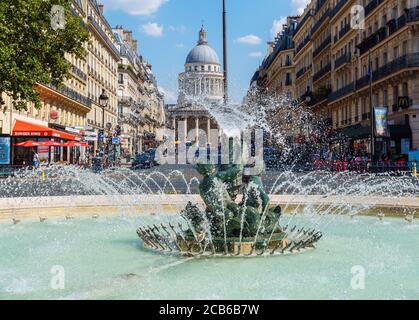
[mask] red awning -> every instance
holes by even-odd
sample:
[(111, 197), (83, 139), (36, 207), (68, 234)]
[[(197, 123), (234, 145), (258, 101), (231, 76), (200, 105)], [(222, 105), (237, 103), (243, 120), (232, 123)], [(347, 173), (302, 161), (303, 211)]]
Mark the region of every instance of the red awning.
[(16, 120), (13, 130), (13, 136), (38, 137), (51, 137), (60, 139), (71, 140), (80, 140), (80, 137), (75, 136), (75, 135), (60, 131), (47, 127), (30, 123), (25, 122), (20, 120)]

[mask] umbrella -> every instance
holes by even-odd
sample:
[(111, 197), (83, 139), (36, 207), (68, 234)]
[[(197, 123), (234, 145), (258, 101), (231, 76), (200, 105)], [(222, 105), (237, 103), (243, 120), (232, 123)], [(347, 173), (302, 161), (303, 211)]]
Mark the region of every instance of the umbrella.
[(87, 143), (74, 141), (71, 141), (64, 143), (63, 146), (68, 147), (87, 147), (88, 145)]
[(43, 142), (42, 141), (41, 146), (50, 147), (59, 147), (63, 146), (63, 144), (55, 141), (50, 140), (50, 141)]
[(29, 140), (15, 144), (14, 145), (14, 146), (23, 147), (37, 147), (42, 145), (42, 143), (33, 141), (34, 140)]

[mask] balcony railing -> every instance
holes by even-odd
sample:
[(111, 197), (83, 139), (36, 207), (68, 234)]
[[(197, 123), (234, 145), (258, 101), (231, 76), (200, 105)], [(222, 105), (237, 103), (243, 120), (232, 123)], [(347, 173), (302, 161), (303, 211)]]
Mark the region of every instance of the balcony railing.
[(87, 81), (87, 76), (82, 70), (75, 66), (73, 64), (71, 70), (73, 74), (74, 74), (80, 78), (84, 81)]
[(342, 8), (348, 1), (349, 0), (340, 0), (332, 10), (330, 16), (331, 14), (331, 17), (335, 16)]
[(115, 54), (116, 55), (119, 57), (120, 55), (119, 51), (112, 42), (109, 38), (107, 34), (103, 30), (100, 26), (94, 19), (92, 16), (88, 16), (88, 20), (102, 37), (105, 41), (107, 44)]
[[(419, 67), (419, 53), (405, 55), (396, 59), (389, 63), (374, 71), (372, 75), (372, 82), (378, 81), (394, 73), (407, 68)], [(355, 82), (357, 90), (362, 88), (369, 84), (370, 78), (367, 74)]]
[(346, 95), (354, 91), (355, 89), (355, 85), (352, 81), (352, 83), (335, 91), (330, 94), (329, 99), (332, 101), (336, 100), (341, 97)]
[(313, 52), (313, 58), (320, 54), (331, 42), (331, 36), (328, 36)]
[(299, 51), (300, 52), (303, 48), (304, 47), (310, 42), (311, 38), (312, 37), (308, 36), (296, 47), (296, 53), (297, 55)]
[(311, 30), (311, 33), (314, 34), (321, 26), (329, 16), (330, 14), (330, 9), (327, 9), (317, 22), (314, 25)]
[(314, 74), (313, 79), (313, 81), (316, 81), (323, 77), (326, 74), (331, 71), (331, 64), (329, 63), (324, 67)]
[(297, 72), (296, 75), (296, 79), (300, 78), (302, 76), (309, 70), (311, 70), (311, 66), (307, 67), (304, 67)]
[(346, 35), (349, 31), (351, 29), (350, 24), (346, 24), (339, 32), (339, 38), (341, 38)]
[(334, 68), (336, 69), (343, 65), (351, 60), (351, 53), (347, 53), (345, 54), (344, 54), (335, 60), (335, 63)]
[(376, 8), (382, 3), (386, 0), (371, 0), (365, 8), (364, 14), (365, 12), (365, 17), (366, 17)]
[(62, 94), (67, 97), (84, 105), (90, 108), (92, 105), (92, 100), (82, 95), (70, 88), (66, 86), (63, 86), (58, 88), (55, 86), (49, 83), (48, 87)]
[(316, 105), (316, 104), (325, 100), (328, 99), (331, 92), (331, 88), (329, 87), (325, 87), (327, 88), (324, 88), (319, 92), (314, 93), (310, 102), (309, 105), (312, 106)]
[(358, 46), (361, 55), (365, 53), (388, 37), (404, 27), (407, 23), (419, 21), (419, 8), (411, 8), (404, 14), (397, 19), (393, 19), (387, 22), (387, 26), (381, 28), (374, 33), (363, 41)]
[(313, 16), (313, 14), (311, 11), (307, 13), (304, 17), (298, 24), (295, 30), (295, 33), (297, 33), (305, 23), (308, 19), (309, 17)]

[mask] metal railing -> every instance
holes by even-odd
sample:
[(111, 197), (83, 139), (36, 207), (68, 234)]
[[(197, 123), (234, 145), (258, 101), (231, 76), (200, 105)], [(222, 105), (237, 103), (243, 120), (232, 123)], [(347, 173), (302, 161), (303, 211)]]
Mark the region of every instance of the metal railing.
[(317, 22), (314, 25), (311, 30), (311, 33), (314, 34), (322, 25), (325, 21), (330, 15), (330, 9), (327, 9)]
[(331, 36), (329, 35), (313, 52), (313, 58), (320, 54), (330, 43), (331, 45)]
[(98, 32), (100, 34), (107, 44), (115, 54), (115, 55), (119, 57), (120, 55), (119, 51), (112, 42), (109, 38), (109, 36), (104, 32), (100, 26), (94, 19), (92, 16), (88, 16), (88, 20)]
[(316, 81), (323, 77), (326, 74), (331, 71), (331, 63), (329, 63), (317, 72), (315, 73), (313, 77), (313, 81)]
[(49, 84), (46, 86), (62, 94), (67, 97), (80, 103), (90, 108), (92, 105), (92, 100), (79, 93), (72, 89), (66, 86), (59, 87), (57, 87), (51, 84)]
[(333, 101), (354, 91), (355, 89), (355, 85), (353, 82), (331, 93), (329, 97), (330, 100)]
[(351, 53), (346, 53), (344, 54), (335, 60), (334, 68), (336, 69), (350, 61), (352, 56)]

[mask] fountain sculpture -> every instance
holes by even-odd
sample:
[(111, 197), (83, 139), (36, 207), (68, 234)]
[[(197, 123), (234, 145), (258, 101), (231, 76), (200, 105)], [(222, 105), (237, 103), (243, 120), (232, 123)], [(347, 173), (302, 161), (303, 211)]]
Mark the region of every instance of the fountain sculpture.
[(233, 163), (232, 147), (230, 139), (230, 164), (217, 165), (209, 163), (197, 163), (197, 170), (203, 177), (199, 187), (199, 193), (204, 203), (205, 207), (189, 202), (186, 207), (181, 213), (181, 217), (185, 220), (184, 224), (155, 225), (137, 228), (137, 233), (144, 243), (145, 247), (162, 252), (177, 253), (186, 256), (216, 255), (231, 256), (249, 256), (282, 254), (300, 252), (313, 247), (322, 236), (320, 231), (313, 229), (309, 230), (293, 228), (289, 230), (287, 226), (282, 227), (279, 222), (281, 215), (281, 206), (271, 207), (269, 196), (265, 191), (260, 177), (264, 170), (264, 165), (253, 164), (249, 166)]

